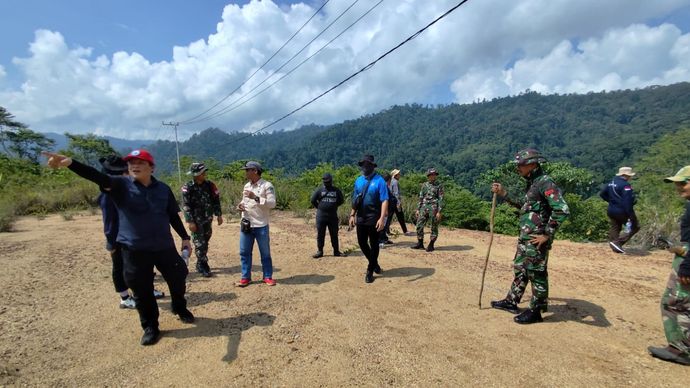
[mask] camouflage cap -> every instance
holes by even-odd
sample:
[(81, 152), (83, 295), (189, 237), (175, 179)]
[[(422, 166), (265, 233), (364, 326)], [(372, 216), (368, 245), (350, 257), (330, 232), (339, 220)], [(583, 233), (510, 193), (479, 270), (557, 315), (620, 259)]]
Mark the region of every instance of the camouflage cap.
[(687, 182), (690, 178), (690, 166), (686, 166), (682, 168), (673, 176), (664, 179), (665, 182)]
[(205, 164), (200, 162), (196, 162), (191, 164), (189, 171), (188, 170), (187, 175), (191, 175), (195, 177), (200, 175), (204, 173), (208, 169), (205, 165)]
[(515, 155), (514, 160), (515, 163), (520, 166), (535, 163), (542, 163), (546, 162), (546, 160), (539, 151), (533, 148), (527, 148), (517, 152)]
[(429, 168), (426, 173), (426, 176), (434, 175), (438, 175), (438, 171), (434, 168)]

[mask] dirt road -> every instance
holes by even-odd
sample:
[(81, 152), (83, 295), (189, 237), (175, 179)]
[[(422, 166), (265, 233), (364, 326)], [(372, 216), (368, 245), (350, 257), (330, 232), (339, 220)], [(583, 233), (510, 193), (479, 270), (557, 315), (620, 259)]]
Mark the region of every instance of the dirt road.
[[(140, 347), (141, 330), (135, 310), (120, 310), (110, 277), (110, 258), (105, 251), (100, 216), (84, 214), (67, 221), (60, 216), (21, 219), (14, 232), (0, 234), (0, 385), (101, 386), (460, 386), (687, 386), (690, 369), (655, 360), (646, 353), (647, 345), (665, 345), (658, 303), (670, 266), (671, 255), (658, 251), (616, 256), (606, 245), (556, 242), (550, 258), (551, 304), (544, 323), (524, 326), (513, 323), (511, 314), (487, 308), (490, 300), (503, 297), (512, 278), (511, 262), (516, 238), (498, 235), (494, 241), (481, 311), (476, 304), (489, 233), (442, 229), (435, 253), (409, 250), (416, 238), (399, 236), (380, 253), (383, 272), (373, 284), (364, 284), (365, 259), (356, 248), (355, 233), (341, 230), (342, 247), (352, 251), (348, 257), (312, 259), (315, 243), (313, 226), (287, 213), (276, 212), (271, 222), (271, 241), (277, 287), (255, 283), (244, 289), (232, 286), (239, 279), (238, 226), (237, 219), (215, 228), (209, 256), (216, 276), (206, 279), (193, 274), (188, 277), (188, 302), (198, 321), (192, 325), (181, 324), (170, 312), (169, 297), (160, 300), (162, 338), (156, 346)], [(259, 259), (255, 250), (255, 279), (260, 277)], [(156, 288), (168, 291), (159, 275)]]

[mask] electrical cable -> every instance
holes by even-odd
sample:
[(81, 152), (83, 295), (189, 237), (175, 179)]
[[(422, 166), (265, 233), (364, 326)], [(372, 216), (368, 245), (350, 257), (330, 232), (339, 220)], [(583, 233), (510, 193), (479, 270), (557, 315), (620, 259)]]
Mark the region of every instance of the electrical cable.
[(225, 145), (235, 143), (252, 136), (270, 127), (283, 120), (317, 100), (329, 93), (356, 76), (374, 66), (377, 62), (415, 38), (430, 27), (453, 12), (461, 6), (468, 2), (470, 0), (462, 0), (457, 4), (428, 24), (424, 27), (413, 34), (394, 47), (383, 54), (359, 70), (317, 96), (297, 108), (264, 126), (255, 131), (251, 132), (244, 136), (224, 144)]
[(258, 68), (245, 80), (231, 92), (215, 104), (203, 112), (189, 119), (181, 121), (180, 123), (186, 123), (196, 119), (202, 116), (210, 111), (219, 105), (233, 94), (243, 86), (250, 80), (274, 58), (293, 38), (299, 34), (302, 30), (328, 3), (331, 0), (326, 0), (321, 6), (289, 39), (267, 60)]
[(241, 102), (236, 105), (234, 105), (250, 93), (257, 88), (260, 84), (256, 87), (240, 96), (240, 97), (224, 108), (217, 112), (205, 118), (196, 121), (190, 122), (190, 124), (207, 120), (220, 116), (233, 111), (250, 101), (262, 94), (276, 84), (288, 76), (312, 58), (317, 55), (339, 37), (355, 25), (383, 2), (383, 0), (379, 0), (378, 2), (342, 31), (311, 55), (298, 64), (278, 79), (267, 86), (252, 96)]
[[(352, 3), (342, 12), (318, 34), (312, 39), (295, 54), (289, 59), (267, 76), (258, 84), (246, 93), (241, 96), (230, 104), (228, 105), (231, 106), (234, 104), (245, 95), (255, 90), (288, 64), (306, 49), (317, 39), (331, 27), (335, 23), (350, 10), (353, 6), (359, 2), (359, 0), (356, 0)], [(214, 117), (215, 113), (207, 117), (204, 117), (193, 120), (189, 120), (180, 124), (192, 124), (208, 120), (209, 118)]]

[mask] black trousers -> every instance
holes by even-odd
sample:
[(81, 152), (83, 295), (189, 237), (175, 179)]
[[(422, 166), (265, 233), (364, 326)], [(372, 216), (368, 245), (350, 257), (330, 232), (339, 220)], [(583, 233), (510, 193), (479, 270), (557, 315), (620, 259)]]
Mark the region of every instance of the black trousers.
[(389, 212), (387, 221), (387, 225), (386, 232), (390, 234), (390, 226), (393, 216), (395, 215), (401, 227), (403, 233), (407, 233), (408, 232), (407, 227), (405, 221), (404, 211), (402, 209), (398, 210), (397, 211), (397, 207), (396, 206), (394, 211)]
[[(631, 238), (640, 230), (639, 222), (635, 214), (630, 217), (623, 215), (612, 214), (608, 214), (610, 225), (608, 236), (610, 241), (621, 245), (625, 244)], [(631, 221), (631, 229), (629, 233), (620, 233), (624, 225), (627, 223), (628, 219), (632, 220)]]
[(127, 285), (124, 279), (123, 270), (123, 262), (122, 251), (120, 247), (116, 246), (114, 251), (110, 253), (112, 260), (112, 278), (115, 289), (118, 293), (125, 291), (128, 289)]
[(317, 215), (316, 219), (317, 239), (317, 248), (319, 252), (323, 252), (325, 241), (325, 234), (327, 228), (329, 233), (334, 253), (339, 251), (338, 231), (339, 221), (337, 214), (331, 215)]
[(147, 251), (133, 250), (121, 245), (123, 261), (125, 282), (132, 291), (142, 328), (153, 327), (158, 329), (158, 319), (159, 315), (158, 306), (153, 293), (153, 270), (154, 266), (160, 272), (167, 284), (170, 292), (172, 309), (173, 313), (186, 309), (186, 300), (184, 296), (186, 289), (185, 283), (188, 272), (187, 267), (175, 248), (159, 251)]
[(358, 243), (361, 250), (367, 259), (368, 263), (367, 271), (373, 271), (379, 267), (378, 261), (379, 251), (379, 233), (376, 229), (375, 225), (370, 226), (368, 225), (357, 225), (356, 227)]

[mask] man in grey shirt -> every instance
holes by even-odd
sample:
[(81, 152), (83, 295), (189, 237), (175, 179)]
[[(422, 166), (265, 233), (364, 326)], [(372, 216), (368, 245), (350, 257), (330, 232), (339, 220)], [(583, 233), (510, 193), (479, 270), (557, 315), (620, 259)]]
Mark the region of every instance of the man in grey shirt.
[[(392, 180), (391, 181), (391, 192), (393, 196), (397, 199), (397, 205), (394, 212), (390, 212), (388, 216), (388, 220), (387, 224), (389, 228), (392, 220), (393, 215), (396, 215), (399, 223), (401, 227), (403, 233), (407, 235), (408, 232), (405, 220), (405, 218), (402, 206), (402, 197), (399, 186), (400, 173), (400, 169), (395, 169), (391, 171)], [(390, 235), (390, 230), (386, 230), (387, 234)]]

